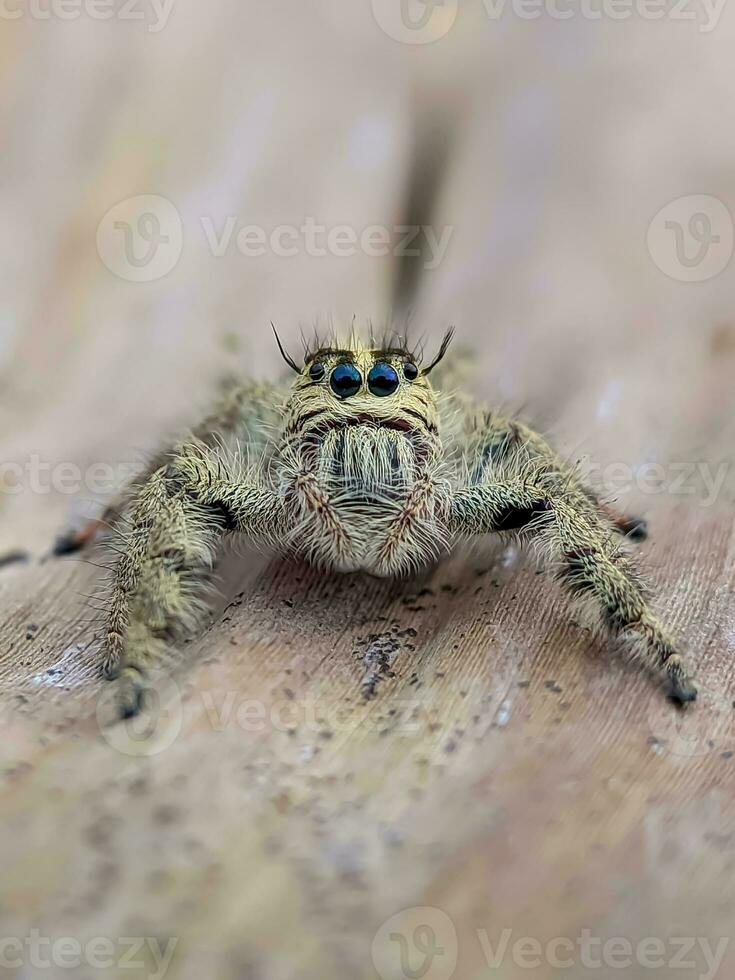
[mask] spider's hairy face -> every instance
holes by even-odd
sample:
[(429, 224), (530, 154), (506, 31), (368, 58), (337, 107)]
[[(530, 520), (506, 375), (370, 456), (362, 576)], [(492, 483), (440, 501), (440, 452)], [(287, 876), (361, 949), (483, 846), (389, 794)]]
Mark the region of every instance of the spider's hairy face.
[(435, 392), (414, 356), (400, 346), (377, 348), (356, 343), (343, 347), (323, 347), (307, 355), (303, 369), (294, 382), (287, 408), (286, 441), (304, 455), (308, 466), (335, 488), (386, 490), (412, 485), (420, 473), (439, 453), (439, 416)]

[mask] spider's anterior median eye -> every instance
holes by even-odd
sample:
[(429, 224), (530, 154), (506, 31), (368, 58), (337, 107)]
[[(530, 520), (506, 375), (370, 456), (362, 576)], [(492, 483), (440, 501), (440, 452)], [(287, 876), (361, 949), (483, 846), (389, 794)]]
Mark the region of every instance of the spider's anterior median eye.
[(409, 381), (414, 381), (418, 376), (419, 371), (417, 365), (410, 361), (403, 364), (403, 371), (405, 378)]
[(313, 363), (309, 369), (309, 376), (312, 381), (319, 381), (325, 376), (325, 366), (319, 361)]
[(371, 370), (368, 376), (368, 387), (371, 393), (380, 397), (391, 395), (395, 392), (399, 384), (399, 380), (397, 372), (390, 364), (383, 362), (377, 362)]
[(362, 377), (359, 371), (353, 364), (347, 363), (343, 363), (336, 366), (332, 372), (330, 379), (330, 385), (334, 393), (341, 398), (346, 398), (355, 395), (360, 389), (362, 385)]

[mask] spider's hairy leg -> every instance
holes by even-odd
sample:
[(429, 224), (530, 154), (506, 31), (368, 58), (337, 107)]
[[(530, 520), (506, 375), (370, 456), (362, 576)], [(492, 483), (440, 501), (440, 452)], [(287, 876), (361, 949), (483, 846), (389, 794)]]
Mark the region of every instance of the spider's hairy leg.
[[(263, 453), (268, 439), (268, 430), (277, 430), (280, 420), (280, 407), (283, 401), (283, 389), (276, 385), (229, 380), (222, 389), (210, 412), (191, 432), (191, 437), (213, 448), (232, 436), (252, 454)], [(104, 541), (111, 527), (117, 523), (120, 516), (131, 504), (132, 496), (129, 487), (107, 505), (100, 517), (88, 520), (80, 527), (65, 528), (57, 537), (52, 549), (53, 556), (67, 556), (87, 549), (99, 540)], [(170, 458), (170, 449), (153, 455), (138, 476), (138, 483), (147, 481)]]
[(105, 637), (104, 673), (118, 679), (119, 708), (123, 716), (133, 715), (140, 709), (145, 688), (145, 672), (165, 660), (169, 651), (168, 641), (192, 632), (205, 608), (201, 593), (213, 564), (216, 545), (225, 532), (238, 531), (258, 538), (277, 531), (282, 510), (280, 498), (267, 486), (242, 482), (220, 457), (200, 442), (189, 442), (178, 449), (168, 461), (149, 476), (134, 499), (120, 531), (122, 544), (113, 577)]
[(517, 471), (531, 467), (557, 474), (559, 481), (585, 498), (606, 522), (629, 540), (644, 541), (648, 536), (648, 525), (644, 518), (622, 512), (602, 502), (595, 491), (582, 482), (577, 468), (559, 455), (542, 436), (517, 420), (508, 418), (496, 413), (475, 409), (471, 404), (465, 407), (465, 453), (468, 464), (470, 483), (481, 483), (489, 475), (499, 472)]
[[(553, 452), (541, 437), (519, 425), (514, 427), (512, 440), (500, 440), (501, 450), (494, 459), (494, 477), (483, 457), (476, 458), (473, 473), (481, 479), (455, 491), (451, 507), (450, 527), (454, 533), (467, 535), (503, 531), (516, 531), (522, 540), (538, 542), (555, 567), (557, 578), (572, 596), (589, 601), (606, 633), (621, 640), (629, 651), (668, 680), (671, 695), (681, 703), (696, 699), (697, 689), (673, 641), (648, 604), (646, 594), (630, 557), (624, 552), (613, 524), (606, 518), (593, 495), (582, 487), (570, 466)], [(486, 445), (498, 446), (498, 426), (488, 429)]]

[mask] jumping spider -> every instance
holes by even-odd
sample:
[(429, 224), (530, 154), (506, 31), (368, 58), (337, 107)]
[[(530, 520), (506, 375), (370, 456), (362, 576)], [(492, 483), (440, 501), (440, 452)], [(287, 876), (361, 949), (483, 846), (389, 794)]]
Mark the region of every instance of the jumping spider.
[(251, 384), (236, 387), (190, 437), (152, 462), (137, 490), (131, 492), (116, 528), (121, 540), (113, 571), (104, 639), (104, 669), (108, 677), (117, 678), (120, 710), (125, 717), (141, 709), (147, 671), (163, 661), (170, 639), (192, 631), (205, 607), (201, 594), (221, 538), (232, 532), (342, 572), (361, 570), (379, 576), (402, 576), (435, 561), (460, 539), (495, 532), (511, 533), (522, 543), (535, 542), (561, 585), (595, 612), (598, 625), (667, 680), (671, 696), (682, 703), (696, 699), (697, 689), (674, 642), (649, 607), (632, 562), (621, 545), (623, 536), (645, 537), (645, 524), (610, 511), (540, 436), (522, 424), (480, 406), (460, 394), (439, 395), (428, 377), (450, 346), (451, 330), (427, 367), (400, 337), (379, 343), (351, 340), (305, 350), (304, 364), (297, 364), (277, 342), (284, 358), (296, 376), (290, 388)]

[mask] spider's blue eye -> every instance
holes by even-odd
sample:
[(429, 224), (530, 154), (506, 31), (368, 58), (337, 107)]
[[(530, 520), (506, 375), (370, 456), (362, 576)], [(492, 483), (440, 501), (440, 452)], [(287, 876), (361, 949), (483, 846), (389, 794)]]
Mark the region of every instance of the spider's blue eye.
[(336, 366), (332, 372), (330, 379), (330, 385), (334, 393), (339, 397), (344, 399), (354, 395), (359, 391), (362, 385), (362, 377), (359, 371), (353, 364), (347, 363), (343, 363)]
[(320, 362), (314, 362), (309, 369), (309, 376), (312, 381), (319, 381), (324, 377), (325, 371), (324, 365)]
[(377, 362), (371, 370), (368, 376), (368, 387), (371, 393), (379, 397), (383, 397), (393, 394), (397, 389), (399, 385), (399, 380), (397, 372), (390, 364), (383, 362)]

